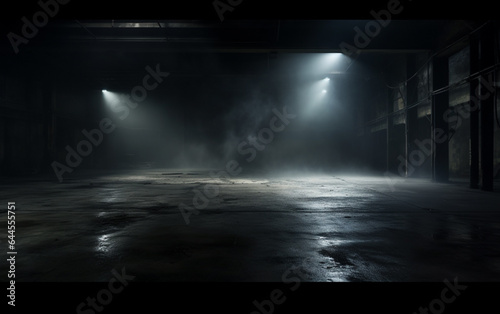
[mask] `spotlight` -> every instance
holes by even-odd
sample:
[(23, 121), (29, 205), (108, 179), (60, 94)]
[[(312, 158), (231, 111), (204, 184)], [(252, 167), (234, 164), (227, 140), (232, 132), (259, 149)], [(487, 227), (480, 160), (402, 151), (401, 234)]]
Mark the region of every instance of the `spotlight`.
[(324, 94), (327, 93), (327, 90), (322, 90), (323, 95)]
[(105, 89), (103, 89), (102, 92), (105, 93), (108, 91)]
[(323, 80), (327, 82), (331, 80), (330, 79), (329, 77), (325, 77), (327, 78), (323, 78), (325, 79)]

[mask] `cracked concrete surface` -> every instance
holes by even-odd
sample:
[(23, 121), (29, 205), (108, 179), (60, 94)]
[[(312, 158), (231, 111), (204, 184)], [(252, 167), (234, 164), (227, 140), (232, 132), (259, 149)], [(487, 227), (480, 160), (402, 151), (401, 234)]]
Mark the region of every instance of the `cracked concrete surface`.
[[(125, 173), (98, 173), (72, 176), (60, 184), (53, 179), (37, 178), (2, 179), (0, 197), (5, 202), (16, 201), (17, 280), (31, 282), (108, 281), (110, 270), (126, 267), (128, 273), (136, 276), (136, 281), (280, 281), (288, 269), (297, 269), (305, 281), (437, 281), (457, 277), (462, 281), (500, 281), (500, 194), (473, 190), (464, 185), (435, 183), (422, 179), (397, 180), (392, 188), (382, 176), (304, 173), (291, 175), (241, 175), (228, 181), (211, 178), (208, 171), (183, 169), (165, 170), (142, 169)], [(193, 207), (194, 188), (202, 190), (208, 184), (220, 191), (199, 214), (190, 216), (190, 225), (186, 224), (179, 210), (180, 203)], [(2, 206), (0, 221), (2, 236), (0, 245), (7, 247), (6, 206)], [(7, 273), (6, 260), (0, 262), (0, 273)]]

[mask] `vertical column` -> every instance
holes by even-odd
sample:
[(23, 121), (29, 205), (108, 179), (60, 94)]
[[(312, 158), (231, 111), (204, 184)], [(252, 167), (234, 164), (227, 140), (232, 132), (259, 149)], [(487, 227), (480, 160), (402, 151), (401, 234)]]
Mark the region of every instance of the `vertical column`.
[(444, 91), (439, 91), (437, 90), (448, 87), (449, 81), (448, 57), (438, 57), (434, 60), (433, 67), (433, 90), (438, 93), (434, 95), (432, 105), (433, 142), (436, 143), (432, 158), (432, 177), (434, 181), (441, 182), (447, 182), (449, 178), (449, 165), (448, 124), (443, 117), (445, 112), (449, 106), (449, 97), (447, 89)]
[[(470, 106), (476, 108), (476, 110), (471, 110), (470, 117), (470, 188), (479, 188), (479, 131), (479, 100), (476, 93), (479, 87), (479, 78), (473, 78), (470, 83)], [(480, 47), (478, 34), (474, 33), (471, 37), (470, 42), (470, 74), (472, 75), (479, 72), (479, 47)]]
[[(488, 76), (493, 74), (489, 73), (481, 76), (481, 110), (480, 114), (481, 122), (481, 159), (482, 181), (482, 189), (486, 191), (493, 191), (494, 159), (494, 90), (488, 85)], [(480, 38), (480, 49), (479, 53), (480, 57), (479, 63), (482, 70), (494, 64), (495, 60), (494, 52), (495, 46), (495, 31), (491, 23), (481, 31)]]
[(407, 88), (406, 111), (406, 155), (407, 165), (412, 167), (416, 170), (408, 172), (408, 176), (415, 176), (418, 172), (417, 166), (423, 164), (424, 160), (413, 160), (416, 155), (411, 153), (417, 148), (415, 145), (415, 141), (418, 137), (418, 112), (416, 107), (412, 108), (407, 108), (418, 102), (418, 95), (417, 91), (418, 79), (415, 77), (410, 79), (411, 76), (414, 75), (417, 70), (416, 63), (416, 54), (411, 54), (407, 56), (406, 70), (407, 76)]
[(387, 138), (386, 164), (387, 171), (397, 173), (397, 166), (393, 166), (396, 164), (392, 157), (393, 156), (392, 149), (392, 129), (393, 131), (392, 124), (393, 118), (391, 114), (393, 111), (393, 105), (392, 90), (387, 88), (387, 110), (386, 108), (387, 116), (387, 130), (386, 134)]

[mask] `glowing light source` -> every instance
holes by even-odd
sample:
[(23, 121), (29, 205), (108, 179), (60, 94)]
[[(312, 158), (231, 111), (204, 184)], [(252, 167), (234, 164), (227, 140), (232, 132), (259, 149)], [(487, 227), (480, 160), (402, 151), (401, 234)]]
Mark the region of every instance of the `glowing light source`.
[(318, 53), (318, 57), (316, 60), (317, 67), (314, 68), (318, 70), (318, 71), (322, 71), (324, 73), (339, 71), (344, 71), (345, 67), (344, 62), (340, 62), (346, 57), (341, 53), (320, 53), (319, 55)]
[(120, 98), (119, 94), (103, 89), (102, 92), (102, 96), (104, 100), (106, 105), (110, 108), (118, 108), (120, 105)]
[(327, 82), (331, 80), (330, 79), (329, 77), (325, 77), (327, 78), (323, 78), (325, 79), (323, 80)]
[(322, 90), (323, 95), (324, 94), (327, 93), (327, 90)]

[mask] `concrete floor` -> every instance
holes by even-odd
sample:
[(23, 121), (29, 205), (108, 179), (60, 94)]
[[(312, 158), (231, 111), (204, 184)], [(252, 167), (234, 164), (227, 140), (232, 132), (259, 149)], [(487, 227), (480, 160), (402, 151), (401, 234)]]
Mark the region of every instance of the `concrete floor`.
[[(33, 178), (2, 180), (0, 197), (4, 202), (15, 201), (17, 206), (16, 229), (17, 258), (16, 271), (18, 281), (60, 282), (65, 281), (108, 281), (112, 277), (111, 270), (126, 267), (127, 274), (136, 276), (135, 281), (282, 281), (284, 277), (292, 277), (288, 271), (295, 268), (303, 281), (441, 281), (458, 277), (459, 281), (500, 281), (500, 194), (468, 189), (466, 185), (433, 183), (420, 179), (388, 181), (385, 177), (305, 174), (284, 176), (240, 175), (227, 182), (211, 178), (206, 171), (179, 170), (138, 170), (120, 174), (71, 175), (62, 183)], [(195, 188), (203, 189), (208, 184), (217, 185), (220, 194), (186, 224), (178, 208), (180, 202), (192, 207)], [(2, 206), (0, 226), (6, 226), (6, 206)], [(0, 274), (8, 272), (5, 260), (0, 265)], [(0, 245), (7, 248), (6, 237), (2, 237)], [(8, 280), (3, 275), (0, 281)]]

